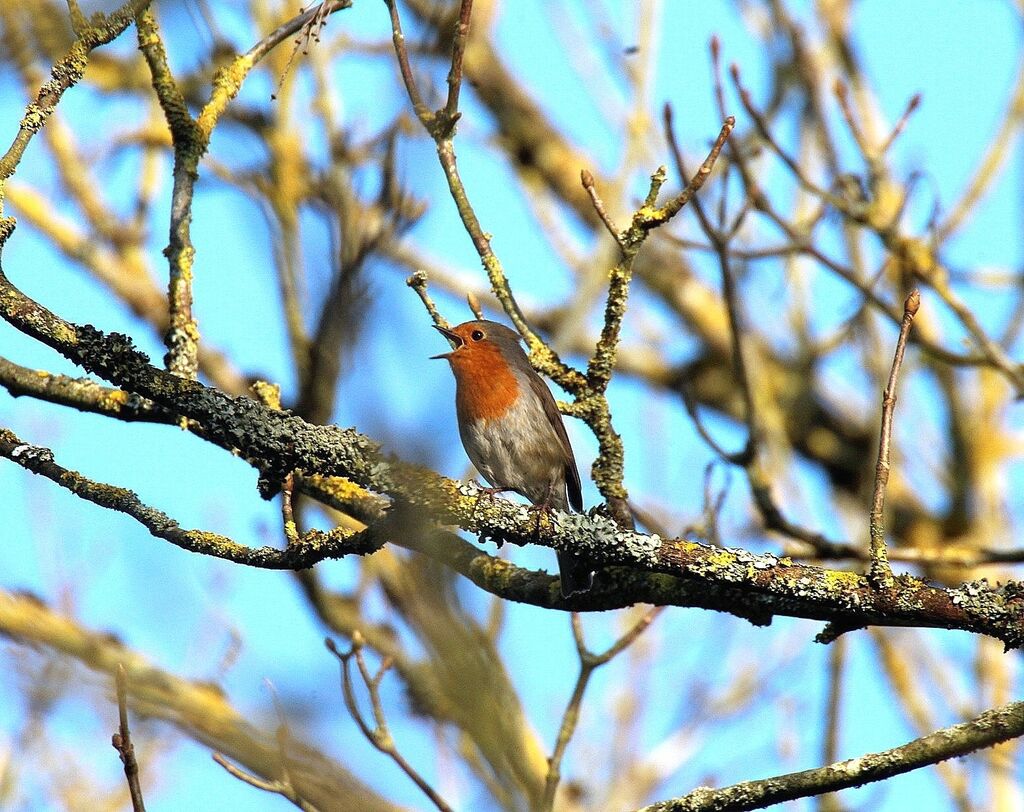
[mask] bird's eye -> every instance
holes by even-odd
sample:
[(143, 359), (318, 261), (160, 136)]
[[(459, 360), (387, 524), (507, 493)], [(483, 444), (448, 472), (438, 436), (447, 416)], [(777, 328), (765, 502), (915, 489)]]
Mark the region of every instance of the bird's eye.
[(484, 333), (480, 330), (475, 330), (471, 333), (471, 337), (473, 341), (479, 341), (484, 338)]

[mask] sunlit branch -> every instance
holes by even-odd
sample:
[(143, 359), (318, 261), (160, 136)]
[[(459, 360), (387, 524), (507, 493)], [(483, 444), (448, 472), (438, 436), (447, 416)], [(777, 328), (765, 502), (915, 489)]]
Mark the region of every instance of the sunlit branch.
[(1016, 702), (983, 713), (971, 721), (945, 728), (892, 749), (864, 755), (818, 768), (735, 785), (718, 789), (702, 787), (681, 798), (659, 802), (643, 808), (640, 812), (701, 812), (726, 809), (737, 812), (758, 809), (782, 802), (858, 786), (882, 780), (1019, 737), (1024, 733), (1024, 702)]
[(134, 518), (154, 536), (165, 540), (187, 551), (208, 555), (250, 566), (275, 569), (298, 569), (327, 557), (335, 557), (353, 552), (363, 554), (375, 551), (384, 542), (372, 539), (374, 532), (352, 533), (340, 527), (326, 533), (313, 529), (282, 551), (267, 547), (255, 548), (247, 547), (219, 534), (206, 531), (181, 528), (176, 521), (161, 511), (143, 503), (134, 492), (124, 488), (94, 481), (55, 462), (52, 451), (46, 448), (25, 443), (7, 429), (0, 427), (0, 455), (36, 474), (43, 476), (87, 501)]
[[(40, 89), (33, 103), (29, 105), (12, 144), (0, 159), (0, 204), (3, 200), (3, 185), (14, 172), (34, 134), (42, 128), (67, 90), (81, 80), (91, 51), (110, 42), (121, 34), (131, 23), (136, 15), (149, 5), (150, 0), (131, 0), (109, 14), (97, 13), (93, 18), (92, 24), (80, 29), (77, 38), (63, 58), (56, 63), (51, 71), (51, 77)], [(0, 217), (0, 248), (14, 228), (10, 218)]]
[(214, 753), (212, 759), (233, 777), (246, 784), (260, 790), (282, 796), (304, 812), (318, 812), (318, 808), (307, 801), (298, 794), (290, 782), (279, 779), (264, 779), (232, 763), (222, 753)]
[[(974, 629), (1003, 640), (1010, 647), (1024, 643), (1020, 618), (1024, 602), (1014, 600), (1016, 585), (980, 588), (967, 584), (971, 598), (965, 601), (956, 590), (943, 590), (913, 579), (904, 580), (899, 591), (876, 590), (857, 574), (810, 567), (769, 556), (756, 556), (741, 550), (727, 553), (680, 539), (669, 540), (628, 531), (598, 511), (585, 515), (563, 515), (539, 528), (529, 508), (498, 499), (480, 501), (478, 488), (439, 477), (420, 467), (384, 460), (377, 445), (353, 430), (314, 425), (244, 398), (231, 398), (196, 381), (183, 379), (152, 367), (124, 336), (106, 335), (92, 328), (70, 324), (25, 296), (0, 271), (0, 315), (22, 331), (41, 340), (85, 368), (200, 423), (207, 440), (238, 452), (261, 470), (263, 493), (274, 493), (289, 471), (344, 476), (363, 487), (394, 498), (417, 517), (459, 526), (488, 538), (522, 544), (539, 544), (584, 555), (598, 565), (622, 564), (638, 569), (697, 578), (713, 589), (727, 585), (770, 597), (771, 612), (751, 615), (765, 622), (775, 613), (825, 619), (845, 628), (870, 624), (929, 625)], [(65, 473), (43, 449), (37, 452), (7, 432), (5, 457), (23, 446), (21, 465), (58, 479)], [(138, 504), (135, 495), (120, 488), (112, 493), (101, 487), (89, 491), (96, 498), (121, 502), (163, 530), (169, 520)], [(237, 550), (225, 544), (228, 554), (257, 565), (265, 560), (277, 565), (299, 551)], [(381, 525), (379, 539), (370, 529), (347, 540), (368, 551), (381, 541), (402, 535)], [(326, 540), (314, 542), (315, 552), (297, 560), (306, 566), (340, 550)], [(548, 595), (544, 604), (573, 609), (589, 609), (588, 597), (560, 600)], [(619, 606), (642, 600), (657, 604), (666, 602), (621, 592), (613, 596)], [(174, 524), (168, 530), (188, 546), (202, 540), (182, 534)], [(409, 518), (396, 510), (392, 519), (400, 524)], [(507, 597), (521, 599), (514, 589), (508, 589)], [(986, 604), (986, 611), (975, 611), (979, 600)], [(83, 478), (83, 488), (94, 485)]]
[(890, 449), (893, 419), (896, 400), (896, 386), (911, 325), (920, 305), (920, 294), (914, 289), (906, 299), (904, 316), (897, 342), (893, 363), (883, 397), (879, 447), (869, 524), (871, 561), (869, 567), (869, 578), (879, 588), (890, 588), (894, 583), (885, 545), (884, 502), (890, 467)]
[[(127, 704), (138, 716), (165, 721), (204, 746), (223, 753), (252, 773), (272, 781), (280, 776), (280, 757), (274, 735), (250, 724), (228, 700), (225, 691), (208, 681), (185, 679), (160, 667), (120, 641), (108, 630), (89, 630), (73, 618), (50, 608), (36, 596), (0, 591), (0, 635), (21, 646), (37, 648), (77, 661), (93, 672), (112, 678), (120, 665), (126, 670)], [(297, 789), (320, 809), (328, 809), (340, 796), (349, 799), (357, 808), (371, 812), (397, 812), (397, 808), (375, 793), (347, 770), (306, 743), (292, 743), (293, 760), (303, 768), (291, 772)]]

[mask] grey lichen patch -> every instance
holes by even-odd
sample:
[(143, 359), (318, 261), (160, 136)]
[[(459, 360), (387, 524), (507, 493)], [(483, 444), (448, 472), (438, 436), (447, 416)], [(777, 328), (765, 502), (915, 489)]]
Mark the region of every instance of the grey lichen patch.
[(636, 565), (648, 568), (654, 566), (658, 559), (657, 554), (663, 540), (657, 535), (650, 536), (623, 529), (609, 517), (595, 509), (586, 514), (557, 513), (557, 534), (549, 538), (549, 544), (557, 550), (568, 551), (581, 555), (597, 563), (612, 563)]
[(52, 462), (54, 458), (52, 451), (48, 448), (22, 443), (13, 450), (10, 455), (11, 459), (22, 464), (26, 467), (30, 467), (32, 463), (43, 462)]
[(1020, 610), (1017, 604), (1019, 597), (1015, 587), (1009, 589), (1002, 587), (994, 587), (985, 578), (975, 581), (967, 582), (954, 589), (948, 590), (949, 600), (954, 607), (973, 621), (981, 625), (998, 628), (1002, 632), (1000, 636), (1007, 650), (1024, 646), (1024, 623), (1020, 618)]

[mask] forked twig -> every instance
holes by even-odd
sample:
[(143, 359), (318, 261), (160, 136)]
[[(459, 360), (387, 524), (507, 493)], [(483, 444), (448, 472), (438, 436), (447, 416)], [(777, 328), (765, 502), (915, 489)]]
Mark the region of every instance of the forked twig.
[(556, 791), (561, 778), (560, 765), (578, 723), (580, 709), (587, 686), (594, 671), (609, 662), (633, 643), (653, 622), (665, 607), (661, 606), (653, 608), (642, 617), (610, 647), (600, 654), (593, 653), (586, 646), (579, 614), (574, 612), (571, 616), (572, 631), (580, 664), (580, 670), (571, 696), (564, 713), (552, 754), (548, 761), (549, 766), (540, 808), (543, 812), (549, 812), (553, 807)]
[(261, 790), (280, 795), (305, 812), (318, 812), (318, 807), (299, 796), (291, 784), (278, 780), (269, 780), (263, 779), (243, 769), (232, 763), (221, 753), (213, 753), (212, 759), (234, 777), (247, 784)]
[[(376, 674), (371, 675), (362, 652), (364, 643), (362, 634), (357, 629), (352, 636), (352, 645), (348, 652), (341, 652), (331, 638), (324, 639), (327, 648), (340, 662), (343, 698), (347, 709), (366, 739), (379, 751), (389, 756), (424, 793), (441, 812), (451, 812), (451, 808), (445, 801), (399, 752), (388, 727), (379, 692), (379, 686), (384, 676), (394, 663), (390, 657), (385, 657)], [(366, 720), (357, 703), (351, 672), (351, 663), (353, 659), (369, 695), (374, 722), (372, 728)]]

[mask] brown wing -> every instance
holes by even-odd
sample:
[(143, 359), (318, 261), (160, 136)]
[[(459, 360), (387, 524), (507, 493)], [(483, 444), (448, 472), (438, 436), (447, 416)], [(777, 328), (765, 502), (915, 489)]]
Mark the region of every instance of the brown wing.
[(569, 502), (573, 509), (580, 513), (583, 509), (581, 483), (574, 455), (563, 423), (562, 416), (558, 410), (553, 396), (545, 383), (531, 368), (528, 375), (529, 384), (539, 399), (546, 414), (554, 428), (565, 454), (565, 476)]

